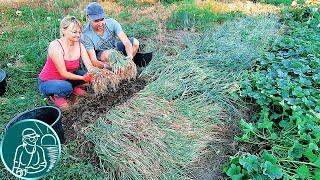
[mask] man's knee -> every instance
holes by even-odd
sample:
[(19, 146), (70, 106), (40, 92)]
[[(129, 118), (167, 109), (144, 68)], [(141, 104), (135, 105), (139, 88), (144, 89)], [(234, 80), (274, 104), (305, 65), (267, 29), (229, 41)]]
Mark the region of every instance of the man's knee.
[(101, 54), (100, 60), (104, 62), (108, 61), (109, 55), (109, 53), (110, 55), (109, 50), (104, 50)]
[(139, 47), (139, 41), (138, 40), (134, 38), (133, 43), (133, 47), (134, 49), (138, 49)]

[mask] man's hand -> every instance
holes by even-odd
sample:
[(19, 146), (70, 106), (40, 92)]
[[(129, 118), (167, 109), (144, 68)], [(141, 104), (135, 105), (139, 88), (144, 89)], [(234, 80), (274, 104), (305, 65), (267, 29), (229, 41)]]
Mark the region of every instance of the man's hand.
[(112, 67), (108, 64), (104, 64), (104, 68), (103, 66), (104, 69), (112, 70)]
[(127, 56), (124, 58), (127, 60), (132, 60), (133, 58), (133, 56), (131, 55)]

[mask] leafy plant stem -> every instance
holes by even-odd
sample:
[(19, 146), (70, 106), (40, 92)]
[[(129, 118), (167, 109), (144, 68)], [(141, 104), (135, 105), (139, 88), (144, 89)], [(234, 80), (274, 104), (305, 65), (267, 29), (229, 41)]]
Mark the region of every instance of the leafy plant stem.
[(299, 161), (295, 161), (283, 159), (279, 159), (280, 162), (289, 162), (299, 164), (311, 165), (312, 166), (317, 167), (315, 164), (306, 162)]

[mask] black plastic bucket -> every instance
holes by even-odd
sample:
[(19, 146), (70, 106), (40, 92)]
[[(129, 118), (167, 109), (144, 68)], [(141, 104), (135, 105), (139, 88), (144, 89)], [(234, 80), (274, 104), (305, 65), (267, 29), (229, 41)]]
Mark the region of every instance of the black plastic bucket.
[(0, 69), (0, 96), (4, 95), (6, 88), (6, 72), (4, 70)]
[(152, 59), (153, 53), (154, 52), (136, 52), (138, 53), (134, 56), (133, 60), (137, 66), (142, 67), (143, 67), (147, 66)]
[(38, 107), (31, 110), (26, 111), (17, 115), (5, 126), (5, 130), (8, 130), (8, 128), (17, 122), (18, 122), (25, 119), (36, 119), (45, 122), (45, 123), (50, 125), (56, 132), (59, 137), (61, 143), (65, 143), (64, 133), (62, 125), (61, 116), (61, 111), (59, 108), (52, 106), (41, 106), (43, 107)]

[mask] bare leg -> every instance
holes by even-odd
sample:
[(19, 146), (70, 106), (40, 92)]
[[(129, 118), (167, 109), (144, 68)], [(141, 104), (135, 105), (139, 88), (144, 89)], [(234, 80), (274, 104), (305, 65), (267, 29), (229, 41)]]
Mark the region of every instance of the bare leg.
[(102, 59), (100, 59), (102, 62), (109, 63), (109, 59), (110, 51), (112, 50), (105, 50), (101, 53), (101, 57), (100, 58)]
[(111, 70), (110, 61), (109, 62), (109, 57), (111, 50), (104, 50), (101, 55), (101, 62), (105, 63), (104, 64), (104, 67), (110, 70)]

